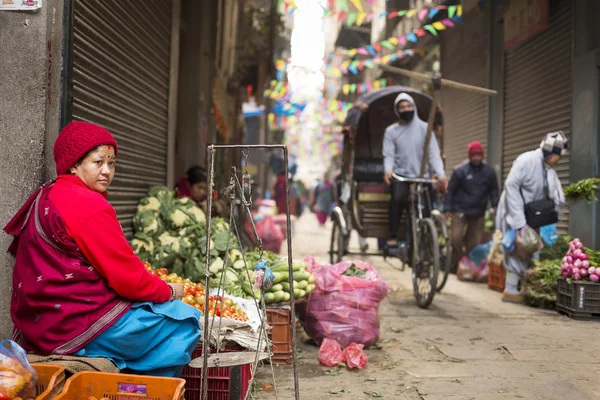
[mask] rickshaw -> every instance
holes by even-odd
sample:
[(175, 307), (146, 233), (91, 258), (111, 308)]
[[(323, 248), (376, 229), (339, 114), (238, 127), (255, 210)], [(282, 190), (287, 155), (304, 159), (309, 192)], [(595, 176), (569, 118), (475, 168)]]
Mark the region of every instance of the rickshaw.
[[(420, 119), (427, 121), (430, 114), (434, 119), (433, 127), (442, 127), (442, 109), (437, 105), (434, 116), (431, 112), (433, 99), (428, 95), (405, 86), (391, 86), (359, 96), (349, 111), (343, 125), (344, 141), (341, 172), (338, 184), (340, 204), (333, 210), (332, 217), (333, 224), (330, 247), (330, 261), (333, 265), (347, 255), (377, 255), (386, 257), (399, 257), (402, 262), (402, 270), (407, 263), (411, 266), (414, 292), (418, 307), (427, 308), (432, 302), (435, 292), (441, 290), (445, 284), (451, 267), (451, 247), (446, 222), (439, 210), (433, 208), (434, 199), (430, 195), (436, 193), (429, 188), (437, 183), (432, 179), (411, 179), (411, 205), (401, 218), (399, 240), (408, 244), (406, 248), (400, 248), (396, 251), (385, 250), (381, 253), (352, 252), (348, 247), (352, 230), (356, 230), (362, 238), (389, 238), (389, 204), (391, 197), (389, 186), (383, 182), (384, 173), (382, 147), (385, 129), (397, 121), (393, 106), (395, 98), (401, 93), (408, 93), (415, 101)], [(426, 204), (432, 215), (423, 215)], [(394, 175), (395, 179), (407, 181), (407, 179)]]

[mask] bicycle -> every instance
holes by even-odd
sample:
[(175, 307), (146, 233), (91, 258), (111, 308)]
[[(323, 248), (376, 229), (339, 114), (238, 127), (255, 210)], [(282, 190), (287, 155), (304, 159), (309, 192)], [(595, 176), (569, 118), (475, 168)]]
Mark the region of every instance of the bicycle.
[(405, 178), (393, 173), (393, 178), (400, 182), (406, 182), (410, 184), (409, 201), (409, 206), (406, 225), (412, 271), (413, 290), (418, 306), (425, 309), (431, 304), (437, 290), (437, 283), (440, 270), (440, 249), (438, 241), (438, 234), (436, 224), (432, 217), (424, 217), (423, 211), (426, 205), (423, 201), (428, 201), (429, 210), (432, 210), (431, 204), (425, 184), (432, 184), (438, 182), (433, 179)]

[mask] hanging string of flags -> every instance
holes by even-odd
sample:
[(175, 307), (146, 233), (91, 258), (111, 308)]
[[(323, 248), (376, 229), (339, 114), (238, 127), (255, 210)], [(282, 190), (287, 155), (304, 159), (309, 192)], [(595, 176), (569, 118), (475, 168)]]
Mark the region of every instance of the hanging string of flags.
[(336, 11), (330, 10), (325, 10), (324, 15), (326, 17), (335, 17), (339, 23), (345, 21), (348, 26), (362, 26), (363, 23), (368, 23), (375, 19), (386, 19), (390, 20), (396, 18), (403, 18), (401, 17), (411, 18), (415, 16), (421, 21), (423, 21), (427, 18), (433, 18), (442, 10), (447, 10), (451, 18), (457, 13), (459, 8), (462, 15), (462, 6), (458, 5), (454, 5), (450, 6), (440, 5), (441, 6), (417, 8), (410, 9), (377, 13), (355, 12)]
[(272, 80), (269, 85), (270, 86), (264, 90), (264, 96), (274, 100), (278, 99), (282, 99), (286, 97), (288, 93), (288, 82), (284, 82), (280, 80)]
[(399, 60), (408, 56), (413, 56), (416, 54), (423, 56), (426, 50), (422, 48), (417, 49), (409, 49), (400, 51), (396, 53), (383, 56), (379, 56), (367, 59), (350, 61), (352, 60), (347, 60), (337, 65), (331, 65), (326, 70), (337, 76), (351, 74), (357, 75), (359, 71), (362, 71), (365, 67), (371, 69), (378, 65), (385, 65)]
[[(384, 49), (394, 50), (398, 45), (405, 45), (409, 42), (416, 43), (419, 37), (426, 36), (428, 33), (436, 37), (440, 34), (437, 32), (456, 26), (453, 20), (449, 18), (446, 18), (439, 21), (424, 25), (420, 28), (415, 29), (407, 34), (389, 38), (374, 44), (361, 47), (336, 52), (332, 54), (335, 57), (341, 57), (346, 56), (353, 57), (358, 54), (375, 56)], [(461, 15), (457, 14), (452, 18), (456, 18)]]
[(345, 95), (357, 93), (362, 94), (360, 93), (365, 93), (374, 89), (383, 88), (387, 86), (387, 79), (381, 79), (370, 82), (365, 82), (361, 84), (355, 84), (357, 83), (349, 84), (345, 84), (342, 86), (342, 90)]

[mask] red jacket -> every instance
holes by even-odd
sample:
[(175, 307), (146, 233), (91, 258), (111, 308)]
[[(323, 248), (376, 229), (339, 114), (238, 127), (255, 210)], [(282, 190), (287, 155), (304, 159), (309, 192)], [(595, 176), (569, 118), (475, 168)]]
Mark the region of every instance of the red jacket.
[(169, 300), (171, 291), (168, 285), (160, 279), (148, 273), (129, 245), (117, 220), (115, 211), (102, 195), (90, 190), (77, 176), (60, 175), (55, 184), (36, 191), (4, 230), (16, 238), (9, 250), (17, 257), (13, 272), (13, 295), (11, 303), (11, 313), (18, 339), (22, 339), (26, 348), (42, 354), (68, 354), (78, 351), (118, 320), (131, 307), (131, 302), (146, 301), (161, 303)]

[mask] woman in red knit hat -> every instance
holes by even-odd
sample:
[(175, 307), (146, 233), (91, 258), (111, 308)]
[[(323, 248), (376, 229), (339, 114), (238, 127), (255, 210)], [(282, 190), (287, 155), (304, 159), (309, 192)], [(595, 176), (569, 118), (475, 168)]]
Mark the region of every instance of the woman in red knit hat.
[(51, 354), (109, 358), (122, 370), (134, 373), (167, 376), (180, 375), (201, 335), (199, 323), (200, 312), (180, 301), (184, 292), (183, 284), (168, 284), (148, 273), (129, 245), (118, 222), (115, 210), (106, 200), (107, 191), (114, 177), (118, 145), (109, 131), (93, 123), (72, 122), (62, 130), (54, 145), (57, 179), (39, 188), (28, 200), (3, 230), (15, 237), (9, 249), (16, 259), (13, 271), (13, 294), (11, 302), (11, 315), (15, 326), (13, 338), (26, 349), (41, 355)]

